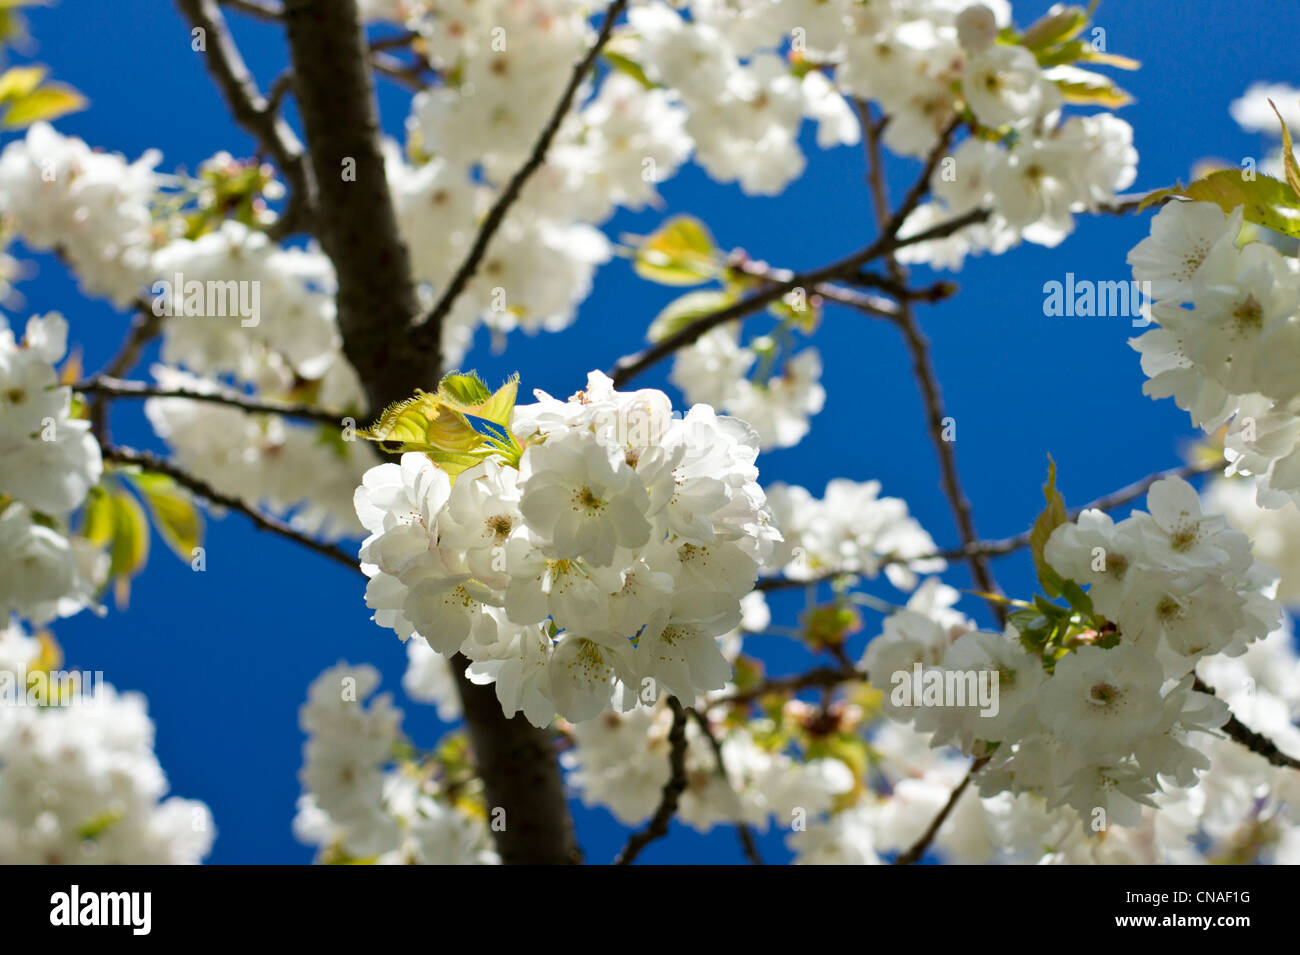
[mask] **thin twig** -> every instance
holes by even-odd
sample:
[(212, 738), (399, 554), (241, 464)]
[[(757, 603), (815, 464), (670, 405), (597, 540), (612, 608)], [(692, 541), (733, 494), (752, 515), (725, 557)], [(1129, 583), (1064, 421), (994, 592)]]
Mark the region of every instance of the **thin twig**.
[(418, 347), (436, 348), (440, 345), (442, 322), (478, 270), (492, 239), (503, 222), (509, 209), (518, 198), (526, 182), (543, 163), (551, 143), (568, 113), (580, 87), (612, 33), (615, 22), (627, 5), (628, 0), (615, 0), (608, 9), (596, 40), (573, 71), (564, 92), (534, 145), (532, 152), (499, 195), (481, 225), (468, 254), (432, 308), (413, 332), (413, 338)]
[[(1069, 509), (1067, 515), (1072, 522), (1085, 510), (1110, 511), (1129, 503), (1148, 491), (1153, 484), (1162, 479), (1176, 477), (1184, 479), (1223, 469), (1227, 463), (1222, 457), (1210, 461), (1193, 463), (1156, 472), (1084, 505)], [(973, 545), (956, 547), (927, 554), (904, 557), (885, 555), (877, 566), (906, 565), (918, 561), (941, 559), (950, 561), (963, 560), (974, 554), (990, 557), (1003, 557), (1029, 546), (1031, 533), (1027, 531), (1007, 538), (977, 541)], [(754, 590), (765, 591), (783, 590), (817, 585), (840, 577), (861, 575), (861, 571), (834, 570), (806, 579), (775, 577), (759, 579)]]
[[(971, 505), (962, 486), (952, 444), (945, 436), (947, 416), (927, 340), (921, 331), (908, 289), (907, 273), (891, 250), (885, 257), (890, 282), (901, 291), (896, 322), (903, 336), (913, 363), (913, 372), (925, 406), (928, 431), (939, 459), (942, 485), (955, 519), (963, 548), (975, 548), (979, 542)], [(886, 234), (895, 235), (906, 217), (889, 213), (879, 135), (881, 127), (866, 123), (865, 134), (869, 185), (878, 220)], [(950, 125), (931, 150), (923, 176), (914, 182), (903, 203), (914, 209), (929, 188), (929, 177), (948, 148), (955, 125)], [(966, 556), (977, 586), (988, 595), (997, 595), (999, 590), (985, 556), (972, 550)], [(1007, 616), (1005, 605), (990, 597), (988, 604), (999, 624), (1005, 626)]]
[(953, 790), (944, 806), (927, 827), (925, 831), (913, 844), (909, 849), (899, 855), (894, 861), (893, 865), (910, 865), (920, 860), (927, 850), (940, 829), (975, 776), (988, 761), (989, 757), (982, 757), (973, 761), (967, 773), (962, 780)]
[[(734, 794), (735, 789), (731, 782), (726, 769), (721, 741), (713, 731), (706, 717), (693, 707), (686, 711), (710, 743), (715, 759), (715, 773)], [(734, 823), (743, 852), (747, 860), (754, 865), (764, 865), (754, 834), (750, 826), (742, 820), (738, 818)]]
[(789, 676), (769, 678), (752, 687), (708, 700), (705, 710), (724, 705), (744, 705), (771, 694), (799, 692), (806, 689), (821, 688), (833, 688), (848, 682), (867, 682), (868, 676), (867, 672), (854, 668), (817, 667), (801, 673)]
[(213, 504), (245, 515), (260, 529), (269, 531), (293, 541), (354, 571), (362, 573), (357, 559), (335, 546), (317, 540), (298, 531), (284, 521), (263, 512), (239, 499), (216, 490), (204, 481), (167, 460), (145, 451), (140, 451), (125, 447), (106, 446), (102, 449), (104, 460), (118, 465), (139, 467), (147, 471), (162, 474)]
[(950, 224), (943, 224), (913, 237), (899, 238), (898, 231), (926, 193), (930, 177), (937, 166), (956, 127), (955, 120), (944, 131), (916, 181), (896, 211), (883, 224), (877, 237), (862, 249), (820, 268), (800, 273), (789, 273), (787, 278), (770, 284), (738, 302), (701, 317), (639, 353), (619, 360), (610, 374), (616, 387), (621, 387), (633, 378), (682, 348), (692, 344), (714, 327), (761, 310), (789, 292), (799, 288), (816, 290), (823, 283), (846, 279), (858, 273), (865, 264), (888, 256), (899, 248), (934, 237)]
[(101, 374), (73, 386), (74, 391), (110, 398), (149, 398), (182, 399), (223, 405), (237, 408), (246, 412), (273, 414), (313, 421), (328, 425), (341, 426), (344, 416), (311, 405), (261, 400), (235, 392), (226, 390), (203, 392), (180, 388), (169, 388), (139, 381), (120, 379)]
[(373, 69), (380, 74), (415, 92), (423, 91), (429, 84), (426, 80), (426, 75), (433, 76), (433, 71), (425, 62), (411, 62), (382, 51), (376, 50), (370, 54), (370, 62)]
[[(876, 318), (893, 318), (896, 313), (896, 307), (892, 301), (881, 296), (873, 295), (837, 284), (826, 282), (816, 286), (811, 290), (812, 294), (829, 301), (848, 306)], [(790, 281), (794, 273), (787, 269), (772, 267), (765, 263), (746, 259), (739, 259), (729, 263), (729, 267), (742, 275), (763, 280), (770, 283), (782, 283)]]
[[(1300, 760), (1282, 752), (1272, 740), (1246, 726), (1233, 714), (1229, 712), (1229, 719), (1221, 728), (1229, 738), (1253, 752), (1263, 757), (1273, 766), (1300, 770)], [(1194, 681), (1193, 688), (1198, 691), (1212, 696), (1216, 695), (1214, 689), (1206, 684), (1197, 676)]]
[[(126, 373), (137, 364), (145, 348), (161, 332), (162, 318), (155, 314), (147, 301), (137, 301), (135, 314), (127, 334), (117, 352), (98, 375), (113, 377)], [(110, 441), (107, 414), (107, 407), (101, 395), (91, 399), (88, 411), (92, 431), (102, 445)]]
[(673, 721), (668, 735), (670, 775), (662, 790), (660, 802), (647, 826), (632, 834), (615, 860), (616, 865), (630, 865), (647, 845), (667, 834), (670, 821), (677, 809), (680, 797), (687, 785), (686, 766), (687, 743), (686, 738), (686, 711), (675, 697), (669, 695), (667, 702), (673, 714)]

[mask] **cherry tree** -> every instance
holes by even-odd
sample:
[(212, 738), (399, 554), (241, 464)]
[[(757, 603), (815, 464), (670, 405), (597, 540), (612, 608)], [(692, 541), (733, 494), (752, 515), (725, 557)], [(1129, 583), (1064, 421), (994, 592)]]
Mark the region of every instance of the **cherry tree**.
[[(797, 863), (1298, 861), (1300, 666), (1283, 606), (1300, 598), (1300, 259), (1300, 171), (1290, 149), (1300, 96), (1285, 87), (1252, 87), (1233, 108), (1240, 125), (1276, 137), (1277, 158), (1133, 196), (1137, 159), (1118, 76), (1138, 63), (1108, 50), (1090, 9), (1060, 4), (1027, 20), (1005, 0), (472, 0), (176, 0), (191, 45), (258, 155), (214, 154), (193, 175), (161, 173), (162, 153), (124, 158), (57, 131), (58, 117), (85, 105), (78, 93), (30, 66), (0, 74), (2, 121), (17, 132), (0, 151), (0, 210), (7, 240), (59, 255), (84, 296), (111, 301), (124, 317), (121, 349), (98, 371), (81, 369), (63, 316), (38, 312), (0, 333), (0, 684), (13, 702), (62, 674), (57, 621), (125, 602), (152, 524), (184, 561), (203, 564), (203, 513), (232, 515), (349, 569), (356, 589), (327, 599), (365, 603), (377, 629), (302, 692), (305, 747), (295, 832), (325, 863), (580, 863), (568, 800), (607, 809), (629, 832), (616, 862), (631, 863), (676, 820), (699, 831), (730, 826), (748, 860), (761, 863), (760, 835), (779, 831)], [(1048, 460), (1042, 515), (1015, 538), (983, 539), (962, 483), (947, 409), (919, 314), (960, 292), (952, 277), (967, 258), (1062, 244), (1080, 216), (1148, 216), (1151, 233), (1129, 252), (1132, 287), (1054, 291), (1070, 309), (1132, 305), (1144, 331), (1132, 340), (1151, 399), (1171, 398), (1206, 435), (1185, 465), (1143, 478), (1081, 507), (1067, 508)], [(0, 861), (201, 862), (217, 827), (204, 804), (168, 794), (142, 697), (105, 686), (0, 707)], [(827, 403), (820, 356), (843, 313), (894, 328), (906, 348), (958, 539), (943, 547), (882, 484), (827, 473), (821, 490), (766, 478), (763, 452), (797, 446)], [(749, 196), (777, 196), (805, 172), (804, 124), (820, 150), (859, 148), (876, 227), (868, 242), (819, 267), (794, 271), (718, 245), (701, 217), (670, 215), (648, 236), (614, 238), (605, 227), (617, 209), (644, 209), (687, 162)], [(588, 377), (555, 397), (531, 385), (526, 337), (565, 329), (613, 256), (627, 257), (643, 282), (684, 289), (659, 315), (625, 314), (647, 330), (643, 351), (597, 356)], [(406, 644), (405, 694), (456, 726), (441, 739), (411, 739), (365, 650), (377, 634)], [(253, 77), (226, 17), (284, 35), (290, 59), (279, 77)], [(480, 327), (517, 359), (514, 377), (490, 382), (464, 368)], [(110, 410), (139, 400), (165, 455), (115, 441)], [(820, 658), (802, 673), (769, 674), (764, 645), (793, 638)], [(1003, 593), (994, 560), (1028, 550), (1040, 592)], [(403, 139), (380, 133), (376, 83), (410, 93)], [(799, 620), (774, 620), (766, 595), (788, 589), (808, 595)], [(891, 196), (885, 162), (908, 164), (911, 185)], [(638, 386), (645, 371), (664, 366), (675, 394)], [(976, 585), (963, 593), (944, 580), (961, 563)], [(880, 580), (907, 594), (904, 607), (879, 597)], [(911, 274), (918, 265), (949, 275), (928, 285)], [(19, 284), (19, 259), (5, 256), (6, 285)]]

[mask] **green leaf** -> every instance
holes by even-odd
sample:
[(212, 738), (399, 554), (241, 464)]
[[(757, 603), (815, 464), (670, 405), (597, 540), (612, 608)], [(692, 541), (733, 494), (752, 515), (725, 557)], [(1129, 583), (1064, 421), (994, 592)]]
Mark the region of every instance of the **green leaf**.
[(114, 581), (116, 601), (120, 609), (125, 609), (129, 601), (130, 579), (141, 570), (147, 561), (149, 546), (148, 522), (144, 510), (134, 497), (123, 489), (112, 493), (113, 512), (113, 534), (110, 546), (110, 560), (109, 577)]
[(1054, 461), (1049, 457), (1048, 480), (1043, 489), (1047, 505), (1037, 518), (1031, 530), (1030, 537), (1031, 549), (1039, 580), (1048, 596), (1055, 597), (1060, 594), (1062, 579), (1047, 563), (1044, 556), (1044, 547), (1054, 529), (1068, 521), (1064, 500), (1056, 488), (1056, 469)]
[(734, 292), (727, 290), (701, 290), (686, 293), (667, 305), (653, 320), (647, 331), (647, 339), (652, 342), (658, 342), (668, 338), (685, 327), (704, 317), (729, 306), (737, 300)]
[(10, 128), (23, 127), (39, 121), (52, 119), (70, 112), (84, 109), (88, 101), (76, 90), (61, 84), (51, 84), (34, 90), (22, 96), (11, 100), (3, 118), (3, 124)]
[(0, 102), (5, 102), (28, 95), (37, 88), (48, 72), (44, 66), (14, 67), (7, 70), (0, 77)]
[(1070, 41), (1083, 31), (1088, 22), (1088, 12), (1082, 8), (1075, 6), (1057, 6), (1027, 28), (1020, 37), (1020, 43), (1037, 53)]
[(98, 547), (106, 546), (113, 537), (115, 522), (115, 509), (112, 497), (101, 485), (91, 489), (83, 513), (81, 534), (92, 544)]
[(509, 427), (517, 397), (519, 378), (517, 373), (493, 393), (475, 372), (463, 373), (456, 372), (445, 376), (439, 386), (438, 395), (444, 404), (464, 414), (489, 421), (504, 428)]
[(699, 220), (689, 216), (678, 216), (669, 220), (641, 244), (634, 257), (634, 270), (643, 278), (660, 284), (675, 285), (689, 285), (700, 284), (716, 277), (719, 271), (713, 239), (703, 224)]
[(145, 499), (161, 537), (171, 550), (184, 561), (191, 561), (195, 548), (201, 544), (203, 535), (203, 518), (190, 493), (165, 475), (148, 472), (128, 475), (128, 478)]
[(1105, 75), (1069, 66), (1059, 66), (1047, 73), (1047, 78), (1057, 86), (1066, 102), (1079, 105), (1097, 105), (1112, 109), (1117, 109), (1133, 102), (1133, 98)]
[(121, 808), (105, 810), (88, 818), (77, 830), (78, 837), (83, 840), (92, 840), (97, 838), (124, 818), (125, 813)]
[(426, 441), (429, 422), (437, 413), (441, 403), (439, 397), (418, 390), (413, 398), (394, 403), (384, 410), (379, 419), (369, 429), (358, 431), (359, 436), (373, 441), (402, 443), (407, 442), (422, 443)]
[(1072, 609), (1087, 617), (1092, 617), (1094, 613), (1093, 603), (1089, 595), (1083, 591), (1078, 583), (1070, 579), (1062, 579), (1061, 584), (1061, 594), (1067, 601)]
[(1283, 161), (1284, 161), (1286, 180), (1295, 194), (1300, 198), (1300, 167), (1293, 153), (1292, 137), (1284, 120), (1273, 101), (1269, 100), (1270, 105), (1278, 119), (1281, 127)]
[(643, 68), (629, 57), (617, 52), (607, 49), (602, 54), (607, 63), (614, 69), (631, 77), (647, 90), (655, 89), (658, 85), (648, 77)]
[(1140, 203), (1139, 211), (1171, 197), (1179, 197), (1215, 203), (1228, 214), (1241, 205), (1245, 220), (1286, 235), (1300, 238), (1300, 199), (1285, 182), (1258, 173), (1253, 180), (1243, 179), (1243, 171), (1236, 169), (1224, 169), (1212, 173), (1185, 186), (1181, 184), (1147, 194)]
[(459, 407), (468, 407), (481, 405), (491, 398), (491, 391), (479, 376), (474, 372), (467, 373), (450, 373), (443, 377), (438, 388), (439, 396), (449, 403)]

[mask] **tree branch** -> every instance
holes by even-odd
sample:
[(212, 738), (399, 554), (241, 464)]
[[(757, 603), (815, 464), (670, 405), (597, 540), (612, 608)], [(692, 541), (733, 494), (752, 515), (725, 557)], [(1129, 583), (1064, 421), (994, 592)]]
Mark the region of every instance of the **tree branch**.
[[(176, 0), (177, 5), (192, 27), (203, 31), (206, 62), (236, 121), (273, 157), (289, 184), (290, 194), (284, 210), (269, 231), (274, 237), (281, 237), (311, 221), (313, 205), (313, 187), (298, 139), (271, 102), (262, 96), (231, 35), (217, 0)], [(248, 9), (247, 4), (239, 4), (240, 9)]]
[(630, 865), (647, 845), (667, 834), (670, 821), (677, 809), (680, 797), (687, 784), (685, 763), (687, 750), (685, 727), (686, 721), (686, 712), (675, 696), (668, 696), (667, 702), (674, 716), (668, 737), (669, 745), (670, 775), (662, 790), (660, 802), (648, 825), (631, 836), (615, 860), (615, 865)]
[(73, 386), (73, 390), (106, 398), (175, 398), (223, 405), (237, 408), (246, 412), (274, 414), (337, 426), (341, 425), (343, 416), (311, 405), (261, 400), (229, 390), (202, 392), (178, 388), (167, 388), (140, 381), (126, 380), (100, 374)]
[[(1266, 759), (1270, 764), (1278, 767), (1300, 770), (1300, 760), (1282, 752), (1272, 740), (1263, 735), (1252, 730), (1240, 721), (1231, 711), (1228, 720), (1221, 729), (1232, 740)], [(1197, 675), (1194, 680), (1193, 689), (1215, 697), (1215, 690), (1203, 682)]]
[[(728, 788), (736, 792), (727, 773), (723, 754), (722, 743), (714, 732), (706, 717), (693, 707), (687, 709), (688, 714), (709, 742), (714, 753), (716, 774)], [(760, 866), (764, 864), (751, 827), (741, 819), (737, 819), (734, 824), (745, 857), (751, 864)]]
[(415, 335), (417, 343), (424, 347), (436, 348), (440, 342), (443, 321), (478, 269), (492, 239), (502, 224), (509, 209), (518, 198), (526, 182), (543, 163), (551, 143), (569, 111), (580, 86), (610, 37), (616, 20), (626, 7), (628, 0), (614, 0), (608, 9), (596, 40), (574, 69), (563, 93), (528, 157), (498, 196), (479, 229), (469, 252), (433, 307), (418, 326)]
[[(1073, 522), (1085, 510), (1113, 510), (1138, 498), (1159, 480), (1171, 477), (1187, 478), (1222, 469), (1228, 464), (1222, 457), (1210, 461), (1194, 463), (1153, 473), (1120, 489), (1081, 506), (1069, 509), (1066, 516)], [(1003, 557), (1022, 549), (1030, 545), (1030, 531), (1006, 538), (981, 541), (928, 554), (905, 557), (884, 556), (878, 568), (899, 564), (909, 564), (915, 561), (938, 559), (953, 561), (966, 559), (973, 554), (989, 557)], [(835, 570), (806, 579), (772, 577), (760, 579), (754, 589), (760, 591), (770, 591), (812, 586), (840, 577), (861, 575), (859, 571)]]
[(162, 474), (213, 504), (245, 515), (259, 528), (289, 539), (361, 574), (358, 559), (333, 545), (324, 543), (298, 531), (287, 523), (248, 504), (242, 500), (218, 491), (202, 480), (167, 460), (148, 452), (123, 447), (105, 446), (102, 450), (104, 460), (123, 466), (136, 466), (150, 472)]
[[(420, 388), (435, 388), (440, 376), (438, 348), (417, 349), (410, 338), (418, 308), (407, 249), (399, 232), (380, 147), (378, 119), (368, 61), (369, 49), (354, 0), (285, 0), (285, 15), (298, 104), (317, 188), (316, 234), (338, 277), (338, 313), (345, 354), (359, 375), (372, 413)], [(493, 834), (504, 860), (564, 864), (580, 860), (550, 734), (519, 719), (506, 719), (492, 686), (472, 684), (461, 672), (457, 683), (477, 763), (493, 805), (505, 810), (506, 829)]]
[(867, 672), (854, 668), (817, 667), (796, 675), (767, 679), (752, 687), (730, 694), (709, 699), (704, 708), (707, 712), (717, 706), (748, 704), (767, 695), (778, 693), (792, 693), (814, 688), (830, 689), (848, 682), (867, 682), (868, 676)]
[(945, 224), (912, 237), (899, 239), (897, 232), (925, 195), (930, 177), (940, 161), (959, 122), (955, 120), (945, 130), (926, 162), (920, 175), (892, 216), (882, 220), (880, 232), (873, 241), (862, 249), (828, 265), (802, 273), (788, 272), (786, 278), (775, 282), (736, 303), (702, 317), (637, 354), (620, 359), (609, 373), (616, 387), (621, 387), (633, 378), (682, 348), (692, 344), (714, 327), (759, 311), (796, 288), (815, 290), (824, 283), (853, 278), (867, 262), (890, 256), (896, 249), (933, 237), (932, 233), (950, 226)]
[(281, 19), (283, 15), (283, 9), (277, 4), (271, 3), (266, 0), (220, 0), (221, 4), (239, 12), (243, 13), (255, 18), (269, 22), (275, 22)]
[[(145, 301), (137, 301), (136, 311), (127, 334), (117, 352), (96, 377), (121, 375), (127, 372), (137, 364), (149, 342), (160, 333), (162, 320)], [(91, 400), (88, 411), (92, 432), (102, 445), (108, 443), (109, 437), (106, 406), (102, 396), (97, 396)]]
[[(951, 441), (944, 438), (946, 413), (927, 341), (919, 327), (908, 288), (906, 271), (891, 250), (885, 257), (891, 284), (901, 291), (896, 323), (902, 333), (913, 363), (913, 371), (925, 405), (928, 430), (940, 463), (941, 483), (950, 505), (975, 582), (987, 595), (1000, 592), (985, 557), (975, 550), (979, 542), (971, 506), (962, 486)], [(893, 236), (929, 189), (929, 179), (947, 148), (957, 124), (953, 121), (931, 151), (923, 175), (914, 182), (899, 211), (886, 218), (888, 205), (880, 140), (883, 124), (864, 123), (868, 171), (868, 181), (878, 219), (885, 234)], [(1005, 606), (990, 598), (988, 604), (999, 624), (1005, 626), (1007, 616)]]
[(975, 760), (962, 780), (953, 790), (944, 806), (931, 822), (925, 831), (909, 849), (899, 855), (894, 861), (893, 865), (910, 865), (916, 863), (925, 854), (936, 835), (975, 776), (988, 761), (988, 757), (982, 757)]
[(562, 785), (556, 785), (558, 775), (553, 735), (532, 726), (521, 714), (506, 720), (493, 687), (473, 684), (465, 673), (470, 661), (458, 653), (449, 663), (456, 677), (477, 771), (484, 784), (484, 796), (490, 809), (505, 809), (504, 828), (494, 833), (496, 847), (505, 865), (576, 864), (582, 863)]

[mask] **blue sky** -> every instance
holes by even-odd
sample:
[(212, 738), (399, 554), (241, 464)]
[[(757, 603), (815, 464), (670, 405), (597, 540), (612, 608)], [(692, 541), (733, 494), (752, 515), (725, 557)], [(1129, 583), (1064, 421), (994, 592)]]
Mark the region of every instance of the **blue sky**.
[[(369, 622), (357, 576), (233, 517), (209, 521), (207, 573), (194, 574), (156, 539), (149, 567), (136, 582), (129, 611), (99, 619), (85, 613), (55, 628), (72, 665), (101, 670), (112, 684), (146, 693), (157, 728), (157, 752), (175, 793), (207, 801), (219, 827), (211, 862), (307, 862), (312, 856), (290, 833), (303, 742), (296, 715), (311, 678), (340, 659), (374, 663), (406, 712), (405, 729), (418, 743), (431, 744), (441, 730), (431, 708), (405, 700), (399, 685), (406, 655), (392, 633)], [(1146, 217), (1081, 219), (1074, 235), (1054, 251), (1026, 245), (1000, 257), (972, 260), (957, 277), (962, 294), (921, 312), (950, 414), (957, 420), (957, 457), (982, 537), (999, 537), (1023, 531), (1039, 510), (1048, 453), (1056, 459), (1067, 504), (1076, 505), (1180, 461), (1179, 450), (1193, 432), (1171, 401), (1154, 403), (1141, 394), (1142, 377), (1124, 318), (1045, 318), (1042, 285), (1072, 272), (1081, 279), (1127, 280), (1126, 253), (1147, 231)], [(1177, 5), (1109, 0), (1096, 16), (1110, 50), (1142, 60), (1142, 70), (1119, 78), (1138, 101), (1120, 113), (1134, 126), (1140, 161), (1136, 190), (1171, 184), (1200, 156), (1262, 156), (1265, 144), (1232, 124), (1227, 105), (1254, 80), (1296, 81), (1287, 68), (1300, 27), (1300, 4), (1246, 5), (1194, 0)], [(252, 144), (232, 123), (173, 5), (163, 0), (64, 0), (31, 14), (36, 59), (91, 97), (91, 109), (59, 121), (59, 129), (133, 158), (149, 147), (164, 150), (164, 171), (195, 166), (219, 149), (247, 156)], [(902, 497), (942, 547), (958, 543), (905, 350), (894, 328), (832, 309), (818, 334), (830, 399), (803, 444), (759, 459), (764, 481), (799, 482), (819, 494), (828, 478), (879, 479), (885, 494)], [(664, 208), (615, 217), (608, 233), (647, 232), (669, 214), (691, 213), (705, 220), (720, 244), (795, 270), (823, 264), (865, 244), (874, 235), (859, 148), (821, 152), (806, 136), (809, 170), (780, 198), (750, 198), (689, 168), (663, 188)], [(504, 357), (480, 347), (466, 361), (493, 382), (518, 369), (526, 386), (568, 395), (587, 374), (640, 347), (647, 322), (678, 292), (640, 282), (621, 259), (602, 270), (574, 325), (561, 334), (513, 338)], [(120, 342), (129, 318), (101, 302), (84, 299), (53, 259), (34, 256), (40, 273), (21, 286), (29, 311), (61, 310), (90, 370), (99, 367)], [(651, 846), (644, 861), (740, 862), (734, 835), (725, 829), (703, 836), (675, 823), (672, 839)], [(232, 16), (243, 52), (266, 88), (288, 61), (277, 29)], [(612, 858), (626, 834), (606, 812), (574, 806), (580, 839), (592, 862)], [(1033, 592), (1032, 568), (1022, 555), (994, 564), (1002, 588), (1021, 597)], [(138, 407), (124, 402), (114, 413), (113, 433), (123, 444), (151, 445)], [(379, 94), (385, 130), (400, 134), (409, 94), (385, 83)], [(772, 638), (771, 670), (795, 669), (806, 657)], [(895, 196), (915, 177), (916, 164), (898, 160), (888, 170)], [(1028, 23), (1049, 4), (1017, 2), (1017, 22)], [(789, 594), (772, 605), (789, 619), (803, 598)], [(761, 840), (770, 860), (784, 857), (779, 833)], [(666, 364), (650, 371), (639, 384), (665, 387)], [(895, 603), (905, 599), (881, 580), (871, 591)], [(962, 608), (984, 621), (984, 607), (967, 597)], [(969, 585), (962, 567), (947, 576), (956, 587)]]

